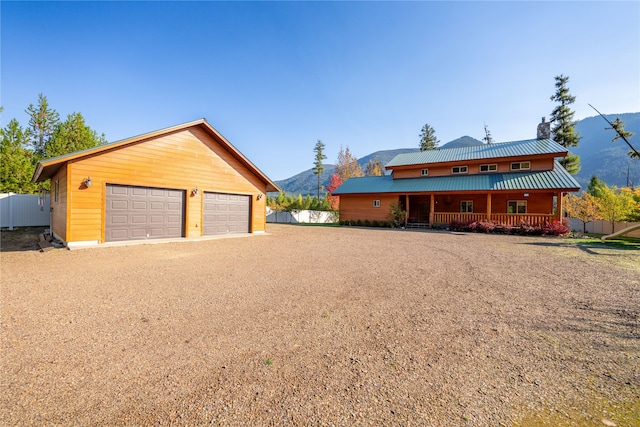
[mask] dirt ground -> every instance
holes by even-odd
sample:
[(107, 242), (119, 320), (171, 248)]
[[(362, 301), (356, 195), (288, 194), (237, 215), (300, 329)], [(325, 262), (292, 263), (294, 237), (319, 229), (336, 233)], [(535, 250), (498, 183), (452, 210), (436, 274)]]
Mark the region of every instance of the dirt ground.
[(76, 250), (13, 250), (4, 245), (1, 255), (0, 334), (0, 425), (79, 425), (370, 426), (640, 426), (640, 251), (578, 245), (563, 239), (445, 232), (298, 226), (269, 224), (267, 234), (241, 238)]

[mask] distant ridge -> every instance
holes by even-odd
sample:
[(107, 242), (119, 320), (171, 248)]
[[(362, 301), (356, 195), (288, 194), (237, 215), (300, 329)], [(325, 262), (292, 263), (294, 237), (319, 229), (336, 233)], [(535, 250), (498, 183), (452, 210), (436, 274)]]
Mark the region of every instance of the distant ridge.
[(473, 146), (483, 145), (483, 142), (473, 138), (469, 136), (463, 136), (459, 138), (449, 142), (437, 148), (442, 149), (457, 148)]
[[(595, 175), (609, 185), (614, 185), (620, 187), (626, 186), (628, 179), (631, 186), (640, 187), (640, 160), (631, 160), (627, 154), (629, 147), (620, 139), (613, 143), (611, 142), (616, 133), (605, 128), (610, 127), (600, 116), (593, 116), (579, 121), (576, 125), (576, 131), (580, 133), (581, 139), (577, 148), (570, 150), (581, 157), (581, 171), (573, 177), (586, 189), (591, 176)], [(289, 194), (298, 194), (315, 196), (317, 192), (317, 178), (310, 168), (292, 177), (275, 182), (279, 187)], [(640, 151), (640, 112), (636, 113), (610, 114), (605, 115), (610, 121), (614, 121), (618, 116), (625, 122), (625, 130), (635, 133), (629, 140)], [(358, 163), (365, 169), (368, 162), (378, 157), (379, 161), (385, 165), (398, 154), (417, 152), (419, 148), (402, 148), (377, 151), (359, 159)], [(438, 149), (454, 148), (483, 145), (483, 142), (469, 136), (463, 136), (438, 147)], [(332, 164), (325, 164), (325, 170), (321, 177), (321, 181), (326, 187), (336, 167)], [(326, 193), (322, 190), (321, 197)]]

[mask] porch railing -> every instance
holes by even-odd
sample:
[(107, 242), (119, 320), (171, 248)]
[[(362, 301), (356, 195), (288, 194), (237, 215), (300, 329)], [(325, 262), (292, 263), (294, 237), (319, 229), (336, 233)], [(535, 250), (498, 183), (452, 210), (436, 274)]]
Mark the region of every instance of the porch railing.
[[(533, 226), (541, 225), (552, 222), (557, 219), (555, 215), (543, 214), (491, 214), (490, 221), (501, 224), (510, 225), (519, 225), (523, 223)], [(453, 220), (466, 221), (486, 221), (487, 217), (486, 213), (434, 213), (434, 224), (450, 224)]]

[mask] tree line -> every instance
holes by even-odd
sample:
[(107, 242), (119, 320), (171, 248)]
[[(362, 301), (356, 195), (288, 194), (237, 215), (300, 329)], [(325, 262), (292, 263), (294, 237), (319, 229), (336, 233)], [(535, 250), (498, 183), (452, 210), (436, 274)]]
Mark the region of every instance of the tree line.
[(586, 232), (586, 224), (596, 220), (604, 220), (610, 222), (614, 228), (616, 222), (636, 222), (640, 221), (640, 189), (636, 188), (624, 187), (619, 188), (614, 186), (610, 187), (598, 178), (594, 176), (590, 180), (587, 190), (579, 194), (571, 194), (566, 197), (565, 207), (568, 216), (583, 221), (583, 232)]
[(31, 180), (36, 166), (39, 161), (98, 146), (108, 143), (104, 134), (99, 134), (87, 125), (81, 113), (75, 112), (68, 115), (66, 120), (62, 121), (57, 111), (49, 106), (48, 100), (43, 94), (39, 94), (37, 105), (30, 104), (25, 111), (29, 117), (29, 123), (24, 127), (15, 119), (10, 120), (6, 127), (0, 129), (0, 153), (1, 159), (0, 170), (0, 193), (14, 193), (29, 194), (36, 193), (40, 187), (48, 189), (48, 183), (32, 183)]

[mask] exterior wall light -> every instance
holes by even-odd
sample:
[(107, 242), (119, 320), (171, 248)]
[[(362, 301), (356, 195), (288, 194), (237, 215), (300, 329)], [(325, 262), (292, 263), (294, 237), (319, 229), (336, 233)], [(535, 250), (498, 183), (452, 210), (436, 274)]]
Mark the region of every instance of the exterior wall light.
[(264, 196), (262, 194), (258, 194), (257, 196), (257, 200), (259, 200)]
[(90, 178), (91, 177), (89, 177), (85, 178), (82, 182), (86, 187), (90, 187), (92, 186), (92, 182)]
[(197, 187), (196, 187), (192, 189), (192, 195), (198, 195), (199, 191)]

